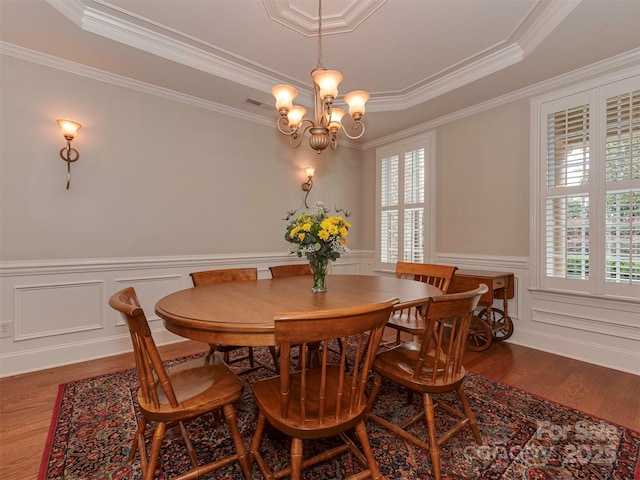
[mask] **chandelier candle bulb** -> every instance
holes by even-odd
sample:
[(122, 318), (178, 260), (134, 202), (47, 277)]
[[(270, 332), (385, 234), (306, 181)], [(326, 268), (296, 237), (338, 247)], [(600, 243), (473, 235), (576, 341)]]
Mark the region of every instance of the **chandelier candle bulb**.
[(329, 122), (329, 130), (331, 131), (335, 130), (336, 131), (341, 128), (341, 120), (345, 113), (344, 109), (334, 107), (331, 111)]
[(331, 104), (338, 95), (338, 85), (343, 80), (343, 76), (340, 72), (333, 70), (329, 70), (321, 68), (315, 68), (312, 73), (314, 84), (318, 86), (320, 98), (327, 104)]
[(298, 91), (294, 87), (287, 85), (280, 84), (273, 87), (271, 93), (276, 99), (276, 109), (282, 114), (283, 110), (286, 116), (287, 112), (292, 109), (293, 104), (293, 100), (297, 97)]
[(354, 91), (345, 95), (344, 100), (348, 104), (349, 108), (349, 112), (352, 117), (356, 120), (360, 120), (365, 112), (365, 104), (370, 96), (368, 92), (362, 91)]
[(307, 110), (303, 107), (297, 106), (293, 106), (289, 112), (287, 118), (288, 118), (289, 126), (297, 129), (300, 125)]

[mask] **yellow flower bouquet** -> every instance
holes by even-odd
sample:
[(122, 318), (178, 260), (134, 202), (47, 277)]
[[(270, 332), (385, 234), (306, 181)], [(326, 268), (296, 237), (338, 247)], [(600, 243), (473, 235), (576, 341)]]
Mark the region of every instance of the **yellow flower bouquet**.
[(335, 261), (344, 253), (349, 253), (346, 237), (351, 226), (349, 222), (337, 213), (343, 213), (345, 218), (351, 214), (343, 209), (335, 209), (336, 215), (329, 215), (329, 209), (321, 202), (316, 202), (312, 207), (311, 212), (295, 215), (295, 211), (289, 213), (286, 219), (289, 223), (285, 235), (285, 239), (292, 244), (289, 249), (290, 254), (296, 254), (299, 258), (304, 254), (309, 261), (314, 277), (313, 291), (326, 291), (325, 277), (329, 261)]

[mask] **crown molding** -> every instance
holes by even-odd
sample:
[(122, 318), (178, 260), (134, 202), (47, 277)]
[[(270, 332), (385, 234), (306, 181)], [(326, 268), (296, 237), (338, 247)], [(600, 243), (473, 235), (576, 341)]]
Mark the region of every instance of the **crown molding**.
[(523, 32), (518, 42), (524, 56), (528, 55), (551, 33), (583, 0), (564, 0), (559, 2), (553, 2), (533, 21), (532, 25)]
[[(550, 90), (560, 88), (592, 76), (600, 75), (612, 70), (640, 65), (640, 47), (614, 57), (568, 73), (481, 103), (395, 133), (359, 145), (354, 142), (343, 142), (347, 147), (362, 150), (374, 148), (418, 134), (448, 123), (518, 100), (538, 95)], [(4, 42), (0, 42), (0, 54), (6, 55), (107, 83), (173, 100), (252, 122), (274, 127), (273, 121), (267, 118), (164, 88), (118, 75), (38, 52)], [(402, 96), (384, 97), (378, 101), (406, 108), (406, 103)]]
[(463, 118), (492, 109), (511, 102), (542, 94), (548, 91), (560, 88), (593, 76), (603, 75), (608, 72), (629, 67), (638, 69), (640, 65), (640, 47), (613, 57), (533, 85), (515, 91), (432, 120), (390, 135), (373, 140), (362, 144), (361, 149), (366, 150), (404, 139), (410, 136), (416, 135)]
[[(322, 35), (328, 35), (342, 33), (348, 33), (354, 30), (386, 2), (386, 0), (353, 0), (336, 15), (330, 15), (323, 13), (322, 24)], [(291, 5), (290, 0), (262, 0), (269, 17), (273, 20), (307, 37), (318, 37), (318, 15), (310, 15)]]
[[(147, 20), (137, 17), (102, 0), (96, 0), (95, 4), (111, 9), (112, 13), (93, 7), (82, 0), (47, 0), (49, 4), (81, 28), (85, 30), (184, 65), (269, 94), (273, 85), (282, 83), (282, 79), (265, 73), (269, 68), (233, 56), (230, 52), (221, 52), (215, 46), (203, 43), (160, 25), (154, 25), (163, 32), (144, 27), (142, 23), (153, 24)], [(551, 2), (533, 19), (528, 27), (521, 24), (514, 34), (515, 40), (492, 51), (486, 51), (430, 78), (418, 83), (402, 92), (372, 92), (367, 107), (370, 112), (398, 111), (410, 108), (520, 62), (544, 40), (582, 0), (568, 0), (559, 2)], [(290, 6), (288, 0), (263, 0), (264, 5), (271, 18), (307, 36), (317, 35), (316, 19), (310, 18), (300, 11)], [(342, 28), (346, 25), (353, 29), (384, 4), (384, 0), (359, 0), (346, 6), (340, 18), (328, 20), (338, 23), (336, 28)], [(299, 100), (304, 104), (312, 105), (312, 92), (301, 83)], [(138, 24), (128, 20), (124, 16), (138, 19)]]
[(194, 106), (237, 118), (273, 127), (275, 123), (268, 118), (189, 95), (177, 92), (176, 91), (90, 67), (4, 42), (0, 42), (0, 54), (9, 56), (84, 77), (110, 84)]

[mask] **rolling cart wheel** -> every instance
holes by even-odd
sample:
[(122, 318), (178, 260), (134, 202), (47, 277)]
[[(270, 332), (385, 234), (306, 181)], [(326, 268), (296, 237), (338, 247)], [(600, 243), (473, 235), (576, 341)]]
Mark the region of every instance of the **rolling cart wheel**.
[(500, 341), (508, 339), (513, 334), (513, 323), (510, 317), (505, 315), (503, 310), (496, 308), (491, 308), (491, 322), (487, 318), (487, 311), (485, 307), (479, 314), (480, 318), (488, 324), (492, 326), (493, 334), (493, 340)]
[(482, 319), (474, 315), (471, 319), (467, 341), (466, 348), (473, 351), (483, 351), (489, 348), (493, 340), (491, 327)]

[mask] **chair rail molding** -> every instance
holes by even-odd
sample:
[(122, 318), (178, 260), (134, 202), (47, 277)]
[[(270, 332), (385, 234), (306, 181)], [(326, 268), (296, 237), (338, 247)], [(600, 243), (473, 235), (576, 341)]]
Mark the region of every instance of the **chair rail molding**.
[[(270, 278), (269, 266), (290, 263), (305, 263), (306, 259), (282, 252), (246, 253), (245, 254), (107, 258), (0, 262), (0, 318), (3, 333), (0, 337), (0, 377), (14, 375), (113, 355), (131, 351), (129, 334), (120, 315), (108, 306), (108, 298), (116, 291), (131, 285), (137, 290), (158, 345), (185, 340), (165, 330), (161, 320), (154, 312), (155, 302), (168, 293), (193, 286), (188, 273), (200, 270), (229, 268), (258, 267), (258, 278)], [(354, 251), (330, 265), (330, 274), (365, 274), (370, 272), (372, 252)]]
[[(57, 260), (0, 262), (0, 320), (3, 328), (0, 337), (0, 377), (9, 376), (113, 355), (131, 351), (129, 334), (120, 317), (107, 304), (109, 295), (126, 286), (134, 286), (139, 293), (158, 345), (184, 341), (165, 330), (161, 320), (154, 313), (155, 302), (167, 293), (193, 286), (188, 273), (199, 270), (247, 267), (258, 267), (258, 278), (270, 278), (269, 266), (290, 263), (305, 263), (307, 259), (281, 252), (259, 253)], [(530, 267), (528, 257), (493, 256), (436, 252), (435, 263), (456, 265), (461, 269), (475, 269), (513, 272), (515, 280), (515, 297), (509, 301), (509, 311), (514, 323), (514, 333), (509, 342), (640, 375), (640, 345), (639, 304), (530, 290)], [(394, 275), (394, 273), (374, 271), (375, 250), (355, 250), (330, 265), (330, 274)], [(502, 308), (500, 299), (494, 307)]]

